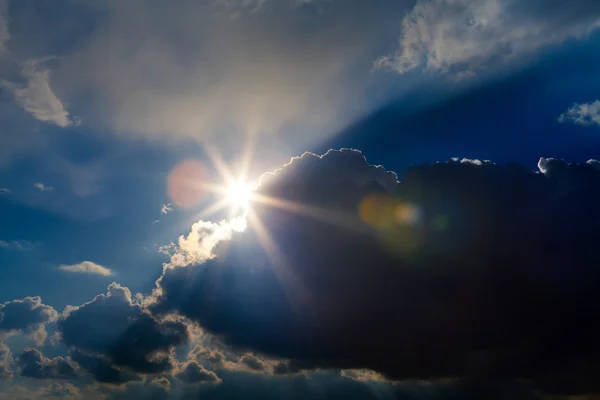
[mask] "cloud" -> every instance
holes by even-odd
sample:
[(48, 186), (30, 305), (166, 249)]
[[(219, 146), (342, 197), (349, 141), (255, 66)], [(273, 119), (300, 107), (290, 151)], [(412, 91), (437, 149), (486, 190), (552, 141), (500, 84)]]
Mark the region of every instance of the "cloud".
[(204, 367), (195, 361), (190, 361), (183, 365), (182, 370), (175, 375), (178, 379), (186, 383), (196, 384), (201, 383), (212, 383), (214, 384), (222, 382), (219, 378), (214, 372), (206, 370)]
[(67, 382), (54, 382), (47, 386), (49, 387), (44, 388), (43, 393), (44, 396), (55, 397), (73, 397), (78, 398), (80, 395), (80, 389), (71, 384)]
[(600, 126), (600, 100), (588, 103), (576, 103), (564, 113), (560, 115), (559, 122), (564, 123), (572, 123), (585, 126), (595, 125)]
[(21, 376), (38, 379), (69, 379), (75, 377), (75, 370), (63, 357), (47, 358), (37, 349), (27, 348), (21, 354), (17, 360), (17, 364), (21, 370)]
[(54, 189), (54, 187), (45, 185), (45, 184), (38, 182), (39, 183), (35, 183), (33, 186), (40, 191), (44, 192), (47, 191), (53, 191)]
[(15, 101), (27, 112), (40, 121), (50, 123), (62, 127), (66, 127), (72, 125), (73, 121), (70, 119), (69, 114), (65, 109), (63, 104), (53, 91), (50, 84), (51, 70), (43, 66), (46, 59), (39, 60), (29, 60), (23, 64), (22, 75), (26, 82), (25, 84), (18, 84), (6, 81), (1, 81), (0, 85), (12, 91)]
[(6, 0), (0, 0), (0, 57), (6, 50), (6, 43), (10, 38), (10, 34), (8, 26), (8, 5)]
[(255, 356), (251, 354), (246, 354), (240, 359), (240, 363), (246, 367), (252, 369), (250, 370), (258, 371), (262, 371), (266, 368), (264, 364), (260, 359)]
[(24, 240), (8, 241), (4, 241), (0, 240), (0, 248), (8, 249), (12, 249), (20, 251), (29, 251), (33, 250), (41, 244)]
[(161, 215), (165, 215), (173, 211), (173, 208), (171, 204), (170, 203), (168, 204), (163, 204), (161, 208)]
[(398, 46), (395, 52), (378, 60), (376, 65), (390, 67), (401, 73), (421, 67), (433, 72), (449, 72), (463, 77), (513, 61), (524, 59), (549, 46), (559, 44), (569, 39), (582, 38), (600, 26), (600, 8), (597, 3), (586, 0), (577, 0), (566, 2), (559, 0), (536, 0), (525, 2), (514, 0), (486, 0), (474, 2), (469, 0), (418, 0), (415, 6), (402, 20), (402, 31)]
[[(539, 391), (557, 394), (600, 393), (595, 369), (600, 321), (600, 256), (596, 250), (600, 221), (597, 205), (600, 200), (600, 170), (594, 161), (573, 165), (560, 160), (540, 159), (540, 173), (517, 165), (502, 166), (476, 160), (457, 160), (413, 167), (398, 181), (395, 174), (369, 164), (358, 151), (331, 151), (321, 157), (308, 153), (261, 179), (258, 194), (301, 206), (280, 208), (254, 202), (248, 228), (211, 248), (209, 257), (190, 257), (176, 267), (167, 265), (158, 281), (152, 311), (157, 314), (180, 313), (236, 348), (290, 361), (294, 371), (321, 368), (374, 370), (393, 380), (457, 378), (480, 382), (526, 379)], [(193, 242), (202, 243), (202, 233)]]
[(112, 283), (109, 287), (106, 295), (100, 294), (91, 301), (79, 307), (69, 309), (57, 323), (64, 344), (79, 352), (71, 358), (91, 373), (99, 369), (115, 379), (122, 380), (119, 368), (132, 373), (153, 374), (172, 370), (176, 363), (170, 353), (173, 348), (186, 342), (188, 338), (187, 325), (176, 321), (161, 321), (146, 313), (139, 304), (134, 301), (128, 288)]
[(40, 296), (34, 297), (27, 297), (21, 300), (14, 300), (0, 304), (0, 339), (19, 332), (23, 332), (30, 335), (39, 343), (43, 343), (47, 336), (45, 325), (56, 321), (58, 317), (58, 313), (50, 306), (43, 304)]
[(105, 276), (109, 276), (113, 273), (111, 270), (93, 262), (89, 261), (84, 261), (78, 264), (68, 265), (62, 265), (58, 268), (63, 271), (75, 273), (79, 273), (96, 274)]
[(0, 382), (4, 380), (10, 379), (13, 377), (13, 373), (11, 367), (13, 363), (12, 353), (10, 349), (2, 342), (0, 342)]
[(12, 191), (6, 188), (0, 188), (0, 194), (11, 194), (12, 192)]
[[(232, 137), (245, 141), (247, 137), (289, 135), (291, 126), (303, 125), (303, 132), (331, 132), (350, 121), (340, 121), (342, 109), (363, 110), (365, 106), (357, 95), (365, 90), (365, 80), (354, 78), (358, 68), (367, 76), (381, 36), (395, 23), (408, 1), (376, 0), (367, 4), (359, 0), (337, 2), (322, 1), (318, 7), (294, 7), (290, 1), (234, 1), (210, 0), (201, 2), (183, 1), (176, 6), (139, 0), (127, 3), (109, 2), (92, 6), (107, 11), (108, 18), (98, 20), (92, 33), (81, 38), (81, 48), (62, 59), (53, 76), (53, 84), (78, 107), (76, 111), (89, 125), (100, 129), (108, 126), (111, 131), (126, 135), (133, 134), (154, 138), (160, 137), (218, 141), (230, 146)], [(305, 134), (295, 139), (305, 141), (322, 139)], [(130, 24), (133, 17), (138, 23)]]

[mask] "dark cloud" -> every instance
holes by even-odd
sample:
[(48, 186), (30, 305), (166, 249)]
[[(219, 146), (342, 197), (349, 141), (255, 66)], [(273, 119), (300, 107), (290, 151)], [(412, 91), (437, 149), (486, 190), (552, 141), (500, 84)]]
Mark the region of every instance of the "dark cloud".
[(132, 381), (136, 381), (141, 379), (140, 375), (127, 371), (123, 371), (113, 365), (106, 357), (95, 355), (86, 354), (77, 350), (73, 350), (69, 354), (72, 360), (78, 364), (81, 368), (90, 373), (95, 380), (101, 383), (116, 385), (120, 385)]
[(263, 362), (255, 356), (251, 354), (246, 354), (240, 359), (240, 363), (245, 366), (255, 371), (262, 371), (266, 368)]
[(17, 365), (21, 368), (21, 376), (39, 379), (69, 379), (76, 376), (74, 368), (62, 357), (46, 358), (38, 349), (27, 348), (22, 352), (17, 361)]
[(158, 284), (156, 313), (179, 311), (233, 346), (292, 360), (295, 370), (317, 368), (369, 368), (398, 380), (458, 377), (479, 382), (520, 379), (535, 383), (535, 387), (546, 392), (570, 394), (600, 391), (595, 367), (600, 350), (597, 339), (600, 329), (600, 253), (595, 249), (600, 233), (600, 173), (593, 163), (573, 164), (541, 159), (541, 173), (516, 165), (500, 166), (475, 160), (456, 160), (408, 169), (401, 183), (396, 184), (395, 176), (368, 164), (359, 152), (345, 150), (320, 157), (308, 153), (263, 179), (258, 193), (302, 205), (280, 208), (257, 203), (251, 206), (271, 237), (266, 241), (255, 223), (216, 251), (218, 256), (196, 266), (166, 268)]
[(43, 392), (44, 396), (59, 397), (78, 397), (80, 393), (80, 390), (72, 384), (65, 382), (53, 382), (46, 388), (45, 388)]
[(42, 304), (42, 299), (38, 296), (34, 297), (27, 297), (21, 300), (14, 300), (0, 305), (0, 339), (5, 336), (18, 332), (24, 332), (30, 335), (39, 342), (45, 340), (47, 335), (45, 329), (45, 325), (55, 321), (59, 314), (50, 306)]
[(214, 372), (206, 370), (202, 365), (195, 361), (190, 361), (182, 367), (182, 371), (178, 372), (175, 376), (182, 381), (186, 383), (219, 383), (220, 379)]
[(115, 367), (127, 368), (136, 373), (155, 374), (170, 370), (175, 366), (170, 352), (174, 347), (186, 342), (188, 338), (187, 326), (181, 322), (161, 321), (144, 312), (141, 306), (133, 301), (130, 290), (113, 282), (108, 288), (108, 293), (99, 295), (92, 301), (77, 308), (68, 310), (65, 317), (59, 321), (58, 326), (64, 343), (82, 352), (72, 359), (79, 363), (91, 364), (90, 368), (83, 367), (91, 372), (99, 369), (104, 372), (99, 374), (105, 380), (121, 379)]

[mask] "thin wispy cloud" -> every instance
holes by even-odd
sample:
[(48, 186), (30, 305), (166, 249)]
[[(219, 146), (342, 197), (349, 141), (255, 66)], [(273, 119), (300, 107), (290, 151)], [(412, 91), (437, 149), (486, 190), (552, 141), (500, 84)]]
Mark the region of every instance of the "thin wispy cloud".
[(29, 251), (34, 249), (40, 244), (25, 240), (20, 240), (6, 241), (0, 240), (0, 248), (21, 251)]
[(20, 84), (2, 80), (1, 85), (12, 92), (15, 100), (25, 111), (41, 121), (63, 127), (71, 126), (73, 122), (60, 99), (56, 95), (51, 87), (50, 83), (51, 71), (42, 64), (47, 60), (45, 59), (39, 60), (31, 60), (24, 63), (21, 73), (26, 83)]
[(38, 182), (33, 185), (33, 186), (40, 191), (44, 192), (49, 191), (53, 191), (54, 189), (54, 187), (46, 185), (40, 182)]
[(112, 271), (110, 269), (90, 261), (84, 261), (78, 264), (66, 265), (60, 265), (59, 269), (66, 272), (75, 273), (95, 274), (104, 276), (108, 276), (112, 275)]
[(169, 204), (163, 204), (161, 208), (161, 215), (165, 215), (173, 211), (173, 208), (171, 203), (167, 203)]
[(576, 103), (565, 112), (559, 116), (559, 122), (564, 123), (572, 123), (585, 126), (595, 125), (600, 126), (600, 99), (589, 103)]
[(0, 194), (10, 194), (13, 192), (9, 189), (0, 187)]
[(461, 76), (469, 76), (486, 69), (528, 56), (547, 46), (558, 44), (568, 39), (583, 37), (600, 26), (599, 3), (585, 0), (559, 1), (536, 0), (528, 2), (522, 2), (514, 0), (484, 0), (475, 2), (468, 0), (418, 0), (416, 6), (402, 19), (402, 31), (396, 51), (376, 61), (376, 66), (391, 68), (403, 74), (418, 67), (434, 72), (449, 72)]

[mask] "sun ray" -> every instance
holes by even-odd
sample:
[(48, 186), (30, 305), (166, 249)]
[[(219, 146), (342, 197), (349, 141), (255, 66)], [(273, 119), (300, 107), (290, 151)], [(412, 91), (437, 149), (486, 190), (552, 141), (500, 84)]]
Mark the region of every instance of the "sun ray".
[(286, 258), (277, 246), (271, 235), (264, 224), (252, 209), (248, 209), (247, 216), (249, 223), (256, 235), (268, 258), (279, 281), (284, 287), (284, 291), (288, 297), (288, 300), (292, 306), (297, 307), (308, 304), (309, 298), (303, 283), (294, 273)]

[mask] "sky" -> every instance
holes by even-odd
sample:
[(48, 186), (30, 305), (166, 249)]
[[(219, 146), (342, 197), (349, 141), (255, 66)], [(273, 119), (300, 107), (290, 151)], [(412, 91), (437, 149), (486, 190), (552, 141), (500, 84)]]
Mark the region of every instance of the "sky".
[(597, 252), (600, 226), (600, 2), (592, 0), (135, 0), (0, 0), (0, 399), (398, 399), (433, 400), (468, 399), (599, 400), (600, 258)]

